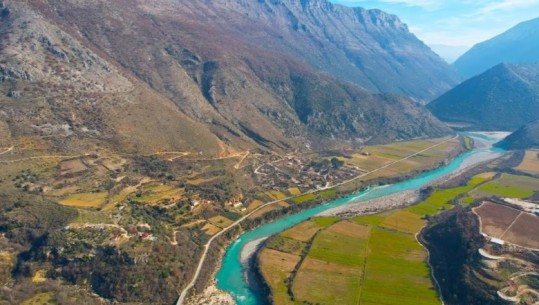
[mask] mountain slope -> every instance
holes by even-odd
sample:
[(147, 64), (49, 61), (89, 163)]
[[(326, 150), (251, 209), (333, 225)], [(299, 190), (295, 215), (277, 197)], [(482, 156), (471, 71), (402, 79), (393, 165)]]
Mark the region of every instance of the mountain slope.
[(520, 149), (539, 148), (539, 120), (526, 124), (500, 142), (498, 145), (510, 149)]
[[(423, 137), (445, 136), (449, 131), (426, 110), (406, 99), (384, 94), (373, 94), (358, 86), (318, 72), (292, 53), (272, 47), (279, 29), (261, 22), (251, 23), (261, 37), (247, 39), (231, 26), (244, 25), (253, 20), (238, 13), (237, 9), (247, 9), (250, 5), (234, 1), (190, 2), (180, 3), (164, 0), (149, 3), (142, 1), (47, 1), (33, 0), (26, 3), (6, 1), (12, 8), (3, 25), (11, 40), (6, 40), (4, 71), (6, 78), (13, 71), (23, 76), (4, 82), (5, 92), (17, 91), (17, 97), (5, 97), (4, 109), (21, 106), (35, 98), (30, 92), (52, 93), (38, 87), (53, 89), (63, 94), (52, 94), (62, 98), (56, 102), (47, 98), (43, 102), (45, 108), (58, 107), (60, 112), (49, 111), (41, 124), (73, 127), (69, 117), (81, 117), (80, 130), (92, 129), (83, 122), (99, 120), (98, 128), (108, 127), (108, 132), (96, 130), (112, 142), (123, 142), (121, 134), (131, 139), (122, 145), (132, 149), (151, 148), (214, 152), (226, 146), (230, 149), (325, 149)], [(26, 135), (35, 133), (30, 121), (16, 121), (6, 111), (9, 130)], [(85, 111), (84, 115), (76, 112), (77, 94), (92, 94), (96, 111)], [(78, 54), (85, 54), (105, 68), (98, 71), (83, 58), (77, 59)], [(209, 21), (205, 16), (225, 16), (227, 21)], [(383, 14), (370, 18), (384, 28)], [(313, 46), (312, 53), (322, 54), (324, 45)], [(31, 110), (21, 108), (24, 114), (18, 117), (32, 117)], [(156, 108), (159, 103), (167, 106), (147, 112), (148, 108)], [(122, 101), (128, 101), (129, 110), (121, 107)], [(396, 43), (398, 38), (386, 37), (389, 43)], [(89, 91), (92, 86), (100, 87), (99, 92)], [(117, 71), (118, 76), (107, 76), (110, 71)], [(15, 90), (17, 86), (28, 87), (24, 90)], [(19, 54), (18, 60), (9, 54)], [(48, 70), (44, 74), (33, 70)], [(37, 47), (38, 55), (31, 51)], [(90, 79), (77, 79), (81, 75)]]
[(1, 21), (2, 53), (3, 60), (0, 64), (0, 88), (4, 93), (0, 98), (0, 120), (5, 127), (2, 139), (9, 141), (24, 137), (43, 137), (57, 142), (56, 149), (83, 138), (109, 145), (120, 151), (152, 152), (156, 149), (171, 150), (185, 149), (217, 153), (220, 149), (220, 140), (202, 125), (186, 116), (173, 103), (121, 69), (97, 52), (89, 48), (54, 24), (23, 6), (11, 5), (5, 7)]
[(503, 130), (512, 131), (518, 129), (522, 124), (539, 118), (539, 65), (522, 65), (518, 66), (501, 64), (465, 82), (451, 90), (432, 102), (427, 106), (435, 115), (443, 121), (453, 123), (472, 130)]
[(453, 65), (461, 75), (467, 78), (477, 75), (501, 63), (520, 64), (534, 63), (539, 62), (539, 33), (536, 28), (539, 28), (539, 17), (519, 24), (507, 31), (487, 41), (478, 44), (459, 58)]
[[(141, 42), (148, 40), (144, 33), (152, 31), (152, 41), (181, 37), (185, 43), (192, 42), (213, 52), (212, 44), (227, 36), (218, 47), (225, 48), (233, 47), (231, 42), (241, 40), (243, 44), (290, 55), (319, 70), (329, 73), (335, 77), (356, 83), (372, 91), (398, 94), (424, 100), (429, 100), (456, 84), (459, 79), (453, 69), (415, 37), (397, 17), (380, 11), (346, 7), (332, 4), (324, 0), (294, 1), (244, 1), (232, 0), (202, 1), (181, 1), (159, 0), (151, 3), (137, 2), (124, 9), (125, 5), (108, 4), (111, 11), (120, 15), (113, 17), (124, 20), (137, 30), (133, 32), (123, 31), (124, 35), (136, 34), (144, 37), (134, 37)], [(68, 2), (49, 1), (63, 17), (79, 25), (88, 20), (92, 26), (98, 24), (96, 29), (80, 29), (88, 35), (100, 30), (111, 30), (106, 24), (95, 23), (95, 13), (100, 9), (94, 5), (74, 6)], [(104, 42), (93, 41), (100, 45)]]

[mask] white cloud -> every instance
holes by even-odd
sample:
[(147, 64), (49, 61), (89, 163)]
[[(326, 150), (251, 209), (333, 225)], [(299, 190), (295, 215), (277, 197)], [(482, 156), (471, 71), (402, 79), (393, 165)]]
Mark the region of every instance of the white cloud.
[(520, 9), (535, 6), (539, 4), (539, 0), (505, 0), (489, 3), (482, 7), (480, 11), (483, 13), (488, 13), (498, 11), (503, 11)]

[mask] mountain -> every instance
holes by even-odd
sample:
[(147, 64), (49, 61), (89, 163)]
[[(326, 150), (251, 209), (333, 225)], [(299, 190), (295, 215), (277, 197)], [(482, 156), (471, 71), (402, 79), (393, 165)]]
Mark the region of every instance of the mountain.
[(463, 77), (468, 78), (479, 74), (501, 63), (520, 64), (534, 63), (539, 62), (539, 33), (536, 28), (539, 28), (539, 17), (519, 24), (507, 31), (491, 39), (476, 45), (457, 60), (453, 65), (456, 69)]
[(427, 105), (428, 109), (441, 120), (469, 130), (497, 130), (514, 131), (524, 124), (533, 120), (539, 119), (539, 64), (525, 65), (513, 65), (501, 64), (484, 73), (464, 82)]
[(497, 145), (510, 149), (520, 149), (539, 148), (539, 120), (532, 122), (525, 125), (504, 139)]
[(6, 139), (38, 135), (63, 139), (57, 146), (79, 146), (72, 143), (82, 138), (104, 143), (116, 149), (136, 152), (162, 150), (198, 151), (214, 154), (240, 149), (321, 149), (444, 135), (450, 132), (424, 108), (408, 99), (385, 93), (372, 93), (356, 84), (361, 83), (368, 88), (414, 96), (417, 100), (431, 96), (455, 82), (450, 69), (422, 43), (414, 37), (396, 17), (381, 12), (335, 6), (324, 1), (266, 1), (248, 2), (236, 0), (199, 1), (78, 1), (2, 1), (3, 61), (0, 65), (1, 87), (5, 94), (0, 100), (0, 123)]

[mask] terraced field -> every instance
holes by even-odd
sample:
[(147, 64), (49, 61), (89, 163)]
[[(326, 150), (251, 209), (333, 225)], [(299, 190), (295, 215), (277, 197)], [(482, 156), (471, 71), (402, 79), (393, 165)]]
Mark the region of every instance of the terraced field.
[[(386, 145), (369, 146), (363, 153), (352, 154), (349, 158), (340, 157), (338, 158), (350, 166), (355, 166), (364, 171), (370, 171), (422, 150), (436, 143), (437, 141), (429, 140), (418, 141), (402, 142)], [(398, 163), (385, 169), (364, 177), (365, 180), (383, 177), (395, 177), (407, 171), (425, 169), (437, 165), (440, 161), (445, 159), (458, 145), (459, 139), (455, 139), (409, 159)]]
[[(479, 175), (472, 178), (467, 185), (455, 188), (435, 190), (429, 198), (416, 205), (401, 209), (374, 215), (356, 217), (350, 220), (340, 220), (336, 218), (316, 218), (298, 225), (280, 234), (269, 242), (259, 258), (261, 270), (272, 290), (274, 304), (323, 304), (404, 305), (441, 304), (430, 277), (429, 269), (426, 263), (427, 253), (414, 236), (427, 224), (423, 216), (436, 214), (443, 210), (453, 207), (449, 202), (479, 186), (489, 178), (484, 175)], [(284, 271), (282, 266), (288, 266), (288, 272)]]

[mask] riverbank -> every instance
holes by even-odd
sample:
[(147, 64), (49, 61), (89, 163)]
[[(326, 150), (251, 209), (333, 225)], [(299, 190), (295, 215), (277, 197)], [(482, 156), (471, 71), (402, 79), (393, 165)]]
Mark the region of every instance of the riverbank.
[(434, 181), (436, 181), (459, 169), (462, 162), (479, 151), (474, 151), (461, 155), (439, 168), (422, 174), (414, 178), (408, 180), (383, 187), (375, 187), (352, 196), (328, 202), (325, 204), (315, 206), (302, 212), (284, 217), (264, 225), (260, 226), (253, 230), (244, 233), (231, 245), (227, 248), (227, 252), (220, 270), (217, 276), (219, 288), (232, 292), (237, 304), (259, 304), (263, 301), (264, 296), (257, 295), (251, 291), (244, 279), (238, 275), (244, 273), (244, 267), (241, 263), (240, 259), (241, 253), (245, 245), (255, 240), (275, 234), (315, 216), (324, 211), (338, 206), (345, 205), (358, 200), (367, 201), (388, 195), (410, 190), (418, 190)]
[(376, 214), (381, 212), (401, 208), (410, 205), (419, 201), (420, 197), (420, 192), (417, 190), (409, 190), (367, 201), (360, 201), (337, 207), (322, 212), (315, 216), (336, 216), (346, 218), (362, 215)]

